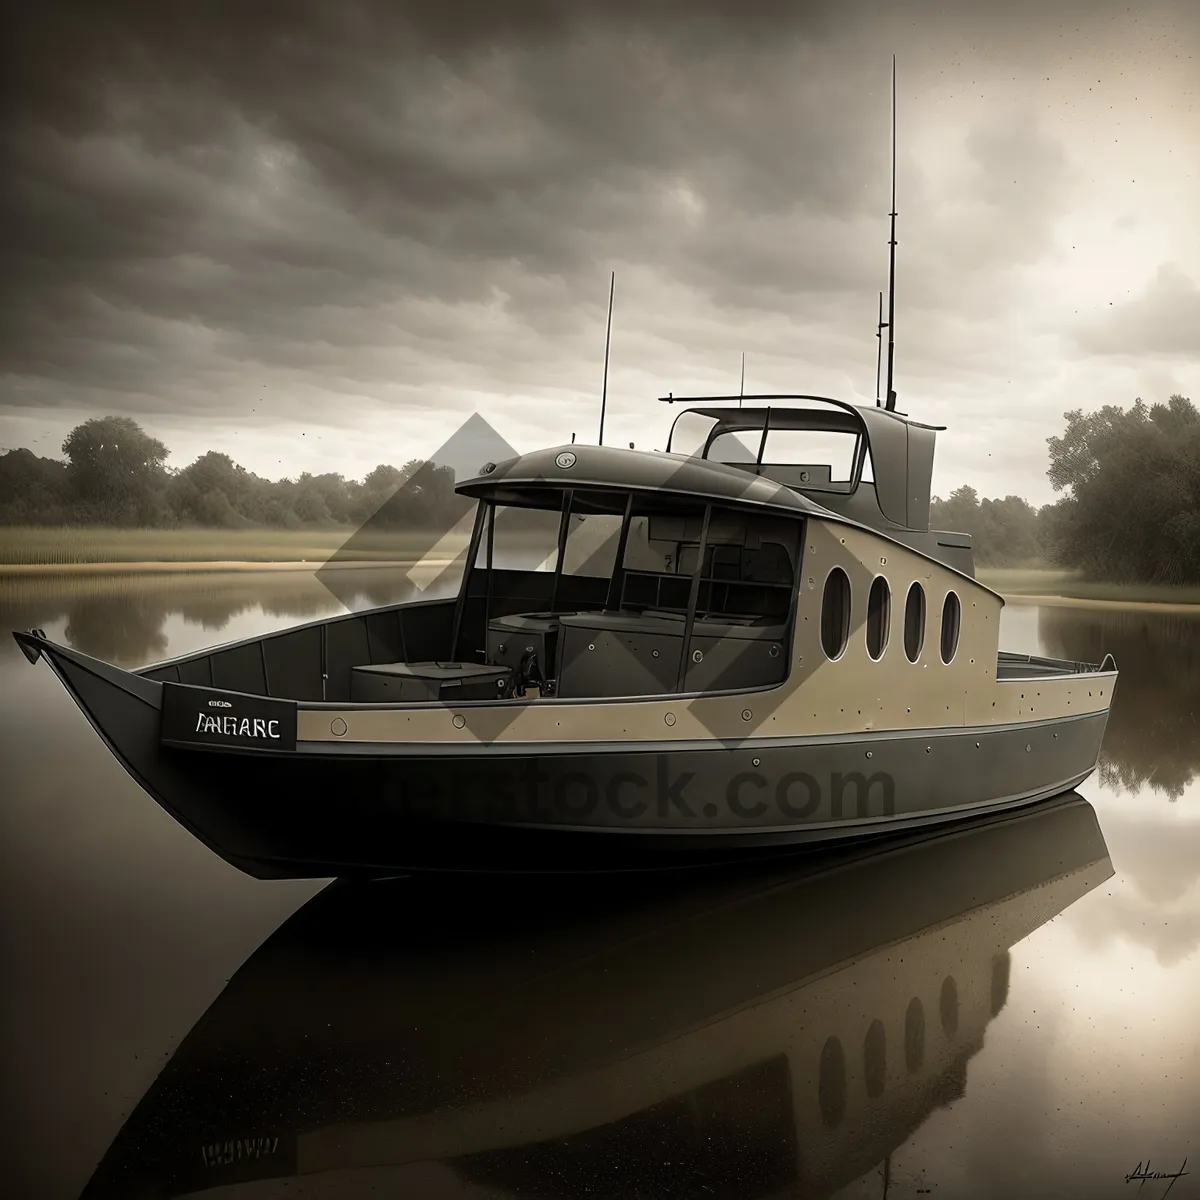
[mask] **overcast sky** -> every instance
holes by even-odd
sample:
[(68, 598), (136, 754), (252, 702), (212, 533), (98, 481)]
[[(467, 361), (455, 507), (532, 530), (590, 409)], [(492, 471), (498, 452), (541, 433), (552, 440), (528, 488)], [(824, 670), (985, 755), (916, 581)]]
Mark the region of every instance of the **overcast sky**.
[(747, 391), (800, 390), (874, 403), (878, 291), (886, 287), (891, 53), (899, 59), (896, 383), (901, 411), (951, 428), (942, 436), (935, 485), (1048, 500), (1045, 439), (1059, 431), (1065, 409), (1200, 394), (1200, 4), (908, 2), (888, 5), (644, 0), (393, 3), (190, 4), (39, 1), (8, 27), (0, 212), (0, 444), (56, 455), (73, 424), (106, 413), (132, 416), (170, 447), (175, 467), (212, 448), (271, 478), (333, 469), (358, 478), (377, 463), (431, 454), (475, 411), (518, 449), (596, 438), (610, 269), (617, 278), (606, 441), (663, 447), (670, 412), (658, 395), (735, 391), (744, 350)]

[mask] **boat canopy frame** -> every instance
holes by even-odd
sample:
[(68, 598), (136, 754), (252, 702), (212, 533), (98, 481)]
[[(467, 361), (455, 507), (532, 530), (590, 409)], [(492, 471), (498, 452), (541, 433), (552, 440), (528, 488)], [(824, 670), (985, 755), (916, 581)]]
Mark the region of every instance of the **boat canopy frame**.
[[(886, 519), (908, 530), (928, 530), (936, 434), (945, 428), (915, 421), (905, 415), (879, 407), (864, 407), (823, 395), (782, 393), (735, 396), (660, 397), (661, 403), (689, 405), (673, 420), (666, 448), (669, 454), (678, 421), (691, 412), (713, 420), (698, 458), (707, 461), (712, 444), (722, 435), (739, 432), (761, 432), (758, 454), (754, 467), (755, 474), (764, 475), (763, 459), (767, 438), (772, 430), (804, 430), (858, 433), (859, 439), (849, 487), (811, 489), (845, 494), (856, 492), (860, 486), (868, 452), (873, 466), (873, 485), (880, 511)], [(778, 403), (791, 401), (814, 402), (832, 406), (835, 411), (790, 407)], [(709, 405), (737, 401), (737, 408), (714, 408)], [(747, 470), (750, 463), (734, 469)]]

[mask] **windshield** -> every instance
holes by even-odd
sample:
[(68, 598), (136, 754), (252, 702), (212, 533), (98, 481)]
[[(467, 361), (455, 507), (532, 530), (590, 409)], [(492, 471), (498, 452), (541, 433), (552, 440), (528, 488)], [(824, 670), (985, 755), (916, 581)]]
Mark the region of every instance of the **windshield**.
[[(807, 490), (849, 492), (854, 481), (855, 469), (863, 452), (864, 436), (855, 419), (843, 409), (809, 403), (772, 409), (722, 412), (719, 418), (706, 411), (688, 410), (680, 414), (673, 427), (669, 445), (670, 452), (693, 456), (763, 474), (785, 484)], [(711, 436), (718, 426), (726, 427), (716, 437)]]
[(734, 465), (755, 464), (762, 445), (762, 466), (800, 466), (808, 469), (810, 478), (804, 482), (816, 488), (824, 484), (849, 484), (852, 479), (860, 438), (858, 433), (815, 429), (768, 429), (764, 445), (761, 430), (722, 433), (715, 438), (707, 453), (708, 460)]
[[(578, 493), (573, 497), (567, 529), (563, 568), (564, 575), (609, 578), (615, 568), (624, 508), (624, 497)], [(533, 509), (497, 505), (492, 540), (492, 563), (495, 568), (528, 570), (553, 573), (557, 567), (562, 514), (559, 509)], [(476, 567), (487, 568), (487, 539), (486, 526), (475, 561)], [(619, 504), (619, 511), (594, 511), (597, 507), (611, 510)]]

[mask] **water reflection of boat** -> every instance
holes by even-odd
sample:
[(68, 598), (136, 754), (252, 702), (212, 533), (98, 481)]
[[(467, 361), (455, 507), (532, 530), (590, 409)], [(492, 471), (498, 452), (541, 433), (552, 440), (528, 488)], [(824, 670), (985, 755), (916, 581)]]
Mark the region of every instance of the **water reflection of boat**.
[(824, 1196), (877, 1166), (937, 1109), (963, 1097), (968, 1064), (1007, 998), (1010, 948), (1113, 873), (1093, 808), (1073, 794), (1023, 810), (897, 841), (822, 853), (801, 866), (785, 863), (668, 886), (655, 877), (600, 886), (566, 879), (551, 892), (519, 880), (446, 889), (434, 881), (333, 885), (298, 912), (245, 965), (181, 1045), (98, 1165), (84, 1197), (168, 1197), (221, 1187), (223, 1197), (262, 1196), (262, 1180), (303, 1185), (303, 1195), (368, 1194), (479, 1195), (470, 1184), (518, 1196)]

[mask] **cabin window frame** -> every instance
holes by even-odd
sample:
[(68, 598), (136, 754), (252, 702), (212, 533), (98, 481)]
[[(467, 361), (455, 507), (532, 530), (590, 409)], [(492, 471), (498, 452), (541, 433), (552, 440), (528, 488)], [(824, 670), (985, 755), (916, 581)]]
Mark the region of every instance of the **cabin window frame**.
[[(827, 487), (812, 486), (811, 490), (833, 495), (854, 495), (861, 485), (864, 466), (871, 452), (870, 433), (866, 423), (860, 418), (852, 417), (845, 423), (853, 428), (825, 428), (817, 421), (810, 427), (813, 432), (838, 432), (854, 436), (856, 440), (849, 480), (832, 483)], [(713, 417), (711, 428), (705, 433), (703, 445), (696, 457), (705, 461), (718, 462), (709, 458), (710, 449), (718, 437), (746, 433), (759, 434), (759, 442), (754, 468), (755, 475), (761, 477), (768, 436), (772, 428), (772, 406), (768, 405), (761, 425), (748, 421), (739, 425), (729, 425), (717, 432), (721, 422)], [(676, 425), (682, 417), (696, 410), (686, 409), (675, 417), (667, 443), (667, 453), (671, 452), (671, 440)], [(790, 427), (786, 425), (780, 427), (780, 432), (796, 432), (804, 430), (805, 426)], [(815, 409), (804, 410), (819, 416), (834, 416), (833, 412)], [(793, 465), (773, 463), (765, 465), (774, 466)]]
[[(942, 607), (939, 650), (942, 663), (948, 666), (954, 662), (961, 640), (962, 614), (962, 602), (955, 589), (949, 589), (944, 597)], [(953, 611), (952, 629), (953, 641), (947, 657), (947, 644), (948, 632), (947, 617)]]
[[(905, 655), (908, 661), (915, 666), (920, 661), (925, 649), (928, 618), (928, 605), (925, 590), (920, 580), (912, 580), (906, 592), (904, 615), (904, 634), (903, 638)], [(913, 625), (912, 615), (914, 594), (919, 598), (920, 619), (915, 637), (916, 643), (916, 650), (910, 649), (910, 630)]]
[[(835, 564), (826, 575), (821, 594), (820, 629), (821, 646), (826, 659), (831, 662), (841, 660), (848, 650), (852, 628), (853, 596), (853, 588), (847, 571), (839, 564)], [(841, 626), (836, 653), (831, 653), (826, 637), (830, 608), (830, 586), (836, 575), (844, 581), (844, 611), (841, 615)]]
[[(881, 661), (889, 646), (892, 617), (892, 590), (890, 582), (885, 575), (876, 574), (868, 590), (866, 620), (864, 624), (864, 635), (868, 657), (874, 662)], [(878, 650), (877, 654), (872, 648), (872, 601), (878, 584), (883, 584), (883, 597)]]

